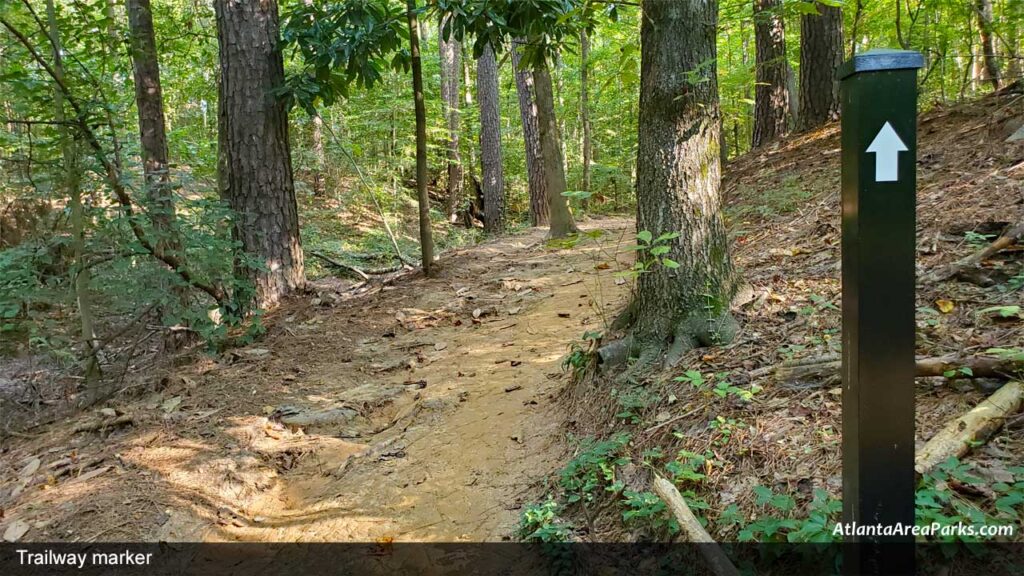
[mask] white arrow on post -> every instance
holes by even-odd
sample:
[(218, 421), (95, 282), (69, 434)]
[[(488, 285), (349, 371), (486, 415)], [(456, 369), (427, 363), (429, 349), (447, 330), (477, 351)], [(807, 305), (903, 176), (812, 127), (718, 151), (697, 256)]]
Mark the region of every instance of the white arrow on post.
[(875, 182), (893, 182), (898, 180), (898, 156), (899, 152), (909, 151), (907, 147), (887, 120), (867, 149), (866, 152), (875, 154), (876, 161)]

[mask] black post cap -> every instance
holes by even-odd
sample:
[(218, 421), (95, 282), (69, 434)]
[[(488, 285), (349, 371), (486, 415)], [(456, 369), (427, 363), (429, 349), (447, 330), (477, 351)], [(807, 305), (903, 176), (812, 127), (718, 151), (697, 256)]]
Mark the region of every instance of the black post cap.
[(888, 70), (917, 69), (924, 67), (924, 59), (921, 53), (915, 51), (884, 49), (873, 49), (856, 55), (851, 59), (840, 65), (838, 69), (839, 79), (843, 80), (857, 73)]

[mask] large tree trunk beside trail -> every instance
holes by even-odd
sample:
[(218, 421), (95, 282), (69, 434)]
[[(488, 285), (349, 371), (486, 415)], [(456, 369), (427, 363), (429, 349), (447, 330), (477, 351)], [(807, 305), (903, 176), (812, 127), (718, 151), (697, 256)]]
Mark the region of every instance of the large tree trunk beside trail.
[(538, 114), (539, 136), (543, 169), (545, 173), (545, 184), (549, 214), (549, 238), (562, 238), (578, 230), (568, 206), (568, 200), (563, 194), (567, 189), (563, 156), (560, 141), (559, 129), (555, 110), (553, 85), (546, 59), (534, 68), (533, 75), (536, 93)]
[(450, 222), (454, 222), (463, 197), (463, 170), (459, 151), (460, 129), (459, 79), (461, 72), (461, 45), (455, 38), (445, 39), (443, 31), (451, 15), (444, 14), (440, 20), (439, 29), (439, 40), (442, 108), (448, 128), (447, 173), (448, 186), (445, 211)]
[[(220, 62), (219, 107), (219, 190), (234, 212), (234, 234), (247, 255), (262, 265), (258, 268), (239, 263), (238, 273), (252, 282), (255, 288), (254, 303), (261, 308), (272, 307), (290, 292), (304, 285), (304, 264), (299, 229), (288, 133), (288, 116), (285, 102), (273, 93), (285, 82), (278, 26), (278, 9), (276, 0), (253, 2), (234, 0), (216, 0), (214, 4), (216, 13)], [(237, 302), (244, 307), (249, 303)]]
[[(666, 241), (671, 250), (664, 256), (679, 264), (675, 267), (656, 263), (639, 276), (632, 305), (634, 346), (640, 348), (641, 364), (671, 344), (668, 361), (673, 363), (682, 352), (698, 344), (709, 345), (728, 342), (735, 333), (735, 322), (729, 315), (729, 303), (734, 283), (734, 273), (723, 219), (720, 193), (719, 114), (716, 73), (714, 63), (716, 56), (715, 31), (718, 3), (690, 0), (647, 3), (641, 29), (642, 48), (637, 182), (637, 229), (658, 238), (662, 234), (679, 233), (677, 238)], [(653, 255), (640, 251), (637, 258), (650, 259)], [(700, 77), (695, 81), (689, 71), (700, 70)]]
[(502, 163), (501, 127), (498, 68), (494, 49), (488, 44), (477, 62), (477, 91), (480, 114), (480, 124), (481, 172), (484, 201), (484, 230), (492, 234), (501, 233), (504, 228), (504, 179)]
[(513, 43), (512, 55), (518, 99), (523, 132), (530, 201), (530, 217), (532, 226), (542, 226), (548, 224), (548, 206), (546, 190), (545, 173), (541, 154), (537, 107), (535, 102), (533, 77), (531, 71), (521, 66), (521, 46), (524, 41), (516, 39)]
[(752, 141), (752, 147), (756, 148), (781, 136), (787, 131), (790, 93), (787, 86), (788, 72), (786, 59), (785, 32), (782, 11), (782, 0), (754, 0), (755, 21), (756, 69), (754, 123)]
[(837, 118), (839, 114), (839, 93), (837, 68), (843, 61), (842, 13), (840, 8), (817, 3), (818, 14), (804, 14), (801, 18), (801, 43), (800, 47), (799, 122), (800, 130), (810, 130)]

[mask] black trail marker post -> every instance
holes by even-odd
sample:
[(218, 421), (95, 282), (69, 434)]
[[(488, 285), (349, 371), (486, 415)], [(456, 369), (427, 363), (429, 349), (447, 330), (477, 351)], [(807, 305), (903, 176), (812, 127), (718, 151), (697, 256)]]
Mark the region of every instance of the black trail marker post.
[[(910, 51), (872, 50), (855, 56), (840, 67), (842, 114), (842, 409), (843, 521), (848, 526), (913, 526), (915, 518), (914, 461), (916, 127), (917, 71), (924, 64), (921, 54)], [(861, 536), (846, 534), (843, 560), (844, 574), (910, 574), (914, 573), (913, 535)]]

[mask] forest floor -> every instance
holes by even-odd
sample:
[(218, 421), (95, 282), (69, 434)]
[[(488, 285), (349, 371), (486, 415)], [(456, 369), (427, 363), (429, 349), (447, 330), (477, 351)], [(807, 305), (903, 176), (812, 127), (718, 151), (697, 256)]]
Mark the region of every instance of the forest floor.
[[(629, 431), (632, 452), (658, 449), (669, 456), (681, 448), (713, 457), (697, 494), (708, 502), (709, 529), (716, 538), (735, 539), (737, 528), (723, 525), (719, 512), (733, 502), (748, 519), (761, 514), (751, 490), (760, 484), (797, 497), (797, 511), (805, 510), (813, 488), (839, 496), (840, 391), (834, 381), (776, 382), (769, 370), (785, 361), (834, 354), (839, 340), (839, 127), (796, 136), (728, 164), (724, 186), (735, 260), (751, 287), (751, 295), (735, 312), (743, 328), (736, 342), (726, 347), (691, 351), (678, 369), (625, 388), (596, 377), (571, 383), (559, 364), (586, 330), (600, 330), (628, 298), (628, 284), (615, 273), (632, 265), (633, 220), (590, 218), (582, 227), (608, 232), (568, 250), (546, 246), (539, 228), (445, 254), (438, 277), (399, 276), (364, 285), (325, 279), (264, 319), (269, 333), (254, 344), (158, 373), (138, 375), (139, 386), (96, 410), (4, 440), (0, 456), (0, 532), (31, 541), (222, 540), (269, 541), (493, 541), (514, 538), (522, 506), (559, 490), (547, 481), (580, 449), (572, 439)], [(1003, 142), (1018, 127), (1023, 95), (1012, 91), (968, 105), (935, 109), (922, 117), (919, 126), (918, 276), (976, 251), (1003, 228), (1024, 218), (1024, 144)], [(1011, 277), (1022, 272), (1021, 250), (1015, 248), (986, 261), (980, 281), (918, 282), (919, 354), (980, 353), (991, 347), (1024, 347), (1024, 321), (982, 311), (1020, 303), (1021, 291), (1006, 288)], [(917, 432), (922, 443), (946, 422), (978, 403), (1000, 382), (918, 380)], [(1024, 422), (1017, 416), (971, 458), (995, 479), (1024, 460)], [(758, 391), (752, 401), (724, 398), (671, 379), (686, 369), (729, 375), (734, 386)], [(602, 507), (575, 536), (611, 540), (636, 538), (623, 532), (620, 508)]]

